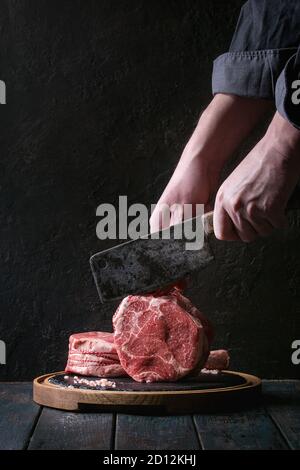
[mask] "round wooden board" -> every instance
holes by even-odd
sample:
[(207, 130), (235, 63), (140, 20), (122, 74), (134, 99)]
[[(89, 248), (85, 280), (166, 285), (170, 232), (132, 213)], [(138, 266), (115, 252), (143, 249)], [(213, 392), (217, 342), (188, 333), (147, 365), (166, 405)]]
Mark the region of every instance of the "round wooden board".
[(35, 402), (41, 405), (64, 410), (77, 411), (89, 410), (95, 408), (100, 411), (138, 412), (142, 413), (159, 412), (174, 414), (218, 411), (222, 409), (234, 408), (251, 404), (259, 399), (261, 388), (261, 380), (255, 376), (238, 372), (228, 371), (222, 371), (223, 385), (214, 376), (190, 381), (182, 381), (170, 384), (155, 384), (151, 391), (151, 384), (143, 384), (145, 389), (131, 390), (132, 386), (137, 387), (136, 382), (127, 379), (124, 386), (124, 378), (108, 380), (116, 381), (117, 386), (115, 389), (71, 388), (66, 385), (58, 384), (65, 373), (61, 372), (43, 375), (35, 379), (33, 385), (33, 397)]

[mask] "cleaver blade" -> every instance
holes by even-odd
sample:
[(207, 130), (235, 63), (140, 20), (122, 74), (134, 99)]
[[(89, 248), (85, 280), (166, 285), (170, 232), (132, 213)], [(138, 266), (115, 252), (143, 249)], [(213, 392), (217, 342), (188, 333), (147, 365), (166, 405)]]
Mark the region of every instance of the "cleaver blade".
[[(165, 230), (129, 241), (95, 254), (90, 259), (90, 264), (100, 299), (102, 303), (113, 300), (121, 299), (130, 294), (140, 294), (154, 291), (186, 278), (194, 272), (205, 268), (214, 258), (209, 245), (209, 234), (213, 233), (212, 222), (212, 212), (205, 215), (186, 220)], [(187, 249), (187, 244), (191, 243), (191, 233), (195, 234), (197, 230), (202, 230), (202, 240), (201, 247), (197, 249)], [(183, 234), (179, 239), (178, 234)]]

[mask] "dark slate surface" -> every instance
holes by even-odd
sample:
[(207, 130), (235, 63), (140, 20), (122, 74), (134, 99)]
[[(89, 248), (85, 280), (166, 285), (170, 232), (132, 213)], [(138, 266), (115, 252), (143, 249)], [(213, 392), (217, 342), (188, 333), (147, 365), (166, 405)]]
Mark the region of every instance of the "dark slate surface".
[[(66, 360), (68, 334), (81, 330), (110, 329), (110, 319), (116, 304), (100, 305), (88, 263), (89, 255), (112, 245), (96, 239), (96, 207), (103, 202), (117, 203), (118, 194), (128, 194), (130, 202), (156, 202), (201, 112), (211, 96), (210, 79), (213, 59), (228, 47), (242, 0), (227, 2), (195, 0), (156, 2), (141, 0), (115, 1), (113, 9), (110, 1), (2, 0), (0, 4), (0, 77), (7, 84), (7, 104), (1, 108), (0, 255), (0, 339), (7, 342), (7, 366), (0, 366), (0, 378), (5, 379), (28, 379), (43, 373), (62, 369)], [(299, 252), (300, 231), (299, 222), (283, 236), (247, 247), (216, 246), (220, 260), (195, 279), (196, 287), (190, 291), (191, 298), (213, 319), (218, 332), (215, 345), (230, 347), (233, 367), (267, 376), (296, 376), (299, 370), (290, 362), (290, 345), (300, 327)]]
[[(69, 373), (67, 374), (58, 374), (50, 378), (48, 382), (61, 387), (67, 387), (71, 386), (75, 388), (85, 389), (89, 389), (117, 391), (151, 391), (162, 390), (166, 391), (171, 390), (193, 390), (230, 387), (238, 385), (245, 384), (246, 382), (243, 378), (236, 376), (229, 376), (223, 373), (215, 374), (205, 373), (198, 377), (194, 378), (185, 378), (176, 382), (139, 383), (128, 377), (122, 377), (109, 379), (107, 380), (113, 384), (101, 386), (99, 383), (95, 386), (93, 382), (99, 380), (99, 377), (78, 376)], [(84, 382), (80, 384), (77, 381), (76, 377), (83, 378)]]

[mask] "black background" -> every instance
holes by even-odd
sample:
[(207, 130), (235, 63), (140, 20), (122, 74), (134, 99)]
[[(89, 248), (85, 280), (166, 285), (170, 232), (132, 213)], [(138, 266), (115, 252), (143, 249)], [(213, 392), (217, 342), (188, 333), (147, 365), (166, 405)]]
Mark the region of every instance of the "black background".
[[(128, 0), (62, 0), (0, 0), (0, 78), (7, 83), (7, 104), (1, 107), (0, 157), (0, 338), (7, 343), (7, 364), (0, 366), (0, 378), (20, 380), (64, 368), (69, 333), (103, 328), (110, 331), (115, 303), (100, 305), (87, 260), (90, 255), (112, 244), (97, 239), (95, 231), (97, 222), (96, 207), (103, 202), (117, 203), (119, 195), (128, 195), (129, 202), (156, 203), (201, 112), (211, 98), (211, 72), (213, 59), (228, 48), (242, 1), (170, 0), (166, 1)], [(215, 323), (217, 331), (215, 346), (231, 348), (232, 367), (270, 377), (297, 377), (300, 368), (291, 364), (291, 341), (300, 337), (300, 235), (299, 218), (292, 216), (290, 229), (269, 239), (249, 245), (215, 243), (216, 262), (194, 279), (194, 286), (189, 292), (190, 297)]]

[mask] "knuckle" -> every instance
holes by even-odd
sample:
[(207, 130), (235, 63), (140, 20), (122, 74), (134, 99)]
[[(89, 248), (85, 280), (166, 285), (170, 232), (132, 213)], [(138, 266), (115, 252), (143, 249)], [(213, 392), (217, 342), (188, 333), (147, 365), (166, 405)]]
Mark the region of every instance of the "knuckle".
[(232, 210), (236, 213), (240, 211), (241, 210), (242, 202), (240, 198), (235, 196), (236, 197), (232, 197), (229, 201), (229, 205)]
[(217, 193), (216, 198), (216, 204), (220, 206), (222, 206), (224, 201), (224, 192), (222, 186), (221, 186)]
[(250, 220), (254, 220), (257, 216), (258, 212), (258, 208), (256, 203), (255, 202), (251, 202), (247, 205), (246, 209), (246, 213)]
[(267, 215), (265, 214), (270, 214), (274, 212), (274, 206), (271, 202), (267, 201), (266, 201), (262, 203), (261, 208), (261, 213)]

